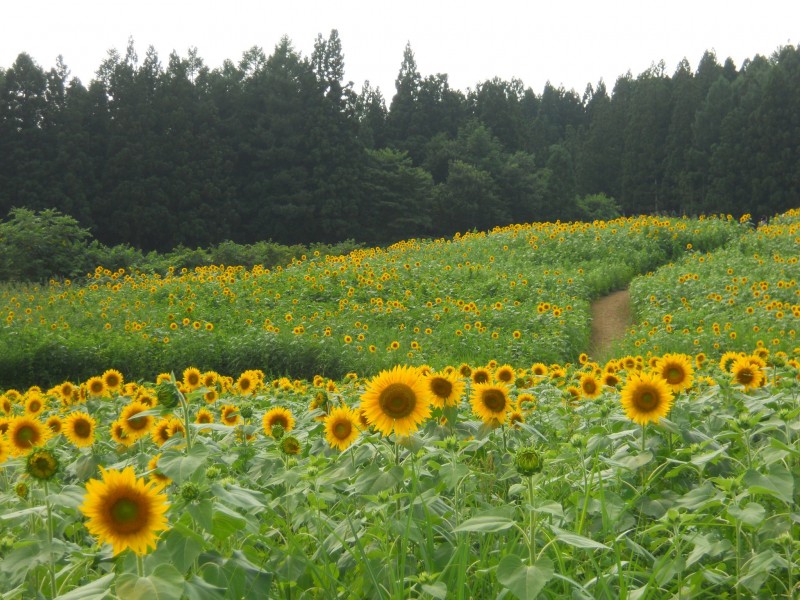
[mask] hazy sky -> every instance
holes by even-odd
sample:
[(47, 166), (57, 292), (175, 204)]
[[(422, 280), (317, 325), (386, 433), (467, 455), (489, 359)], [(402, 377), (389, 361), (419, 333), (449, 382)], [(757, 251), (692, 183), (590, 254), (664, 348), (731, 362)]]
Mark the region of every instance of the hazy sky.
[(219, 67), (226, 58), (237, 62), (244, 51), (256, 44), (269, 55), (285, 33), (304, 56), (310, 55), (316, 35), (338, 29), (345, 57), (345, 76), (359, 91), (365, 78), (382, 90), (387, 101), (391, 98), (406, 42), (410, 42), (422, 76), (447, 72), (452, 87), (465, 90), (491, 77), (518, 78), (539, 94), (547, 81), (582, 93), (588, 83), (604, 78), (610, 89), (617, 77), (630, 70), (634, 77), (662, 58), (670, 75), (684, 56), (695, 69), (705, 49), (714, 49), (721, 63), (728, 56), (738, 65), (756, 54), (769, 55), (781, 45), (800, 43), (800, 4), (797, 0), (721, 1), (576, 0), (571, 2), (494, 0), (490, 2), (415, 0), (384, 2), (373, 0), (314, 0), (273, 2), (252, 0), (71, 0), (39, 0), (30, 3), (8, 2), (1, 7), (4, 24), (0, 42), (0, 67), (9, 68), (20, 52), (27, 52), (47, 71), (61, 53), (72, 74), (87, 84), (111, 47), (123, 53), (131, 35), (141, 60), (150, 44), (155, 47), (164, 66), (173, 50), (184, 56), (193, 45), (210, 68)]

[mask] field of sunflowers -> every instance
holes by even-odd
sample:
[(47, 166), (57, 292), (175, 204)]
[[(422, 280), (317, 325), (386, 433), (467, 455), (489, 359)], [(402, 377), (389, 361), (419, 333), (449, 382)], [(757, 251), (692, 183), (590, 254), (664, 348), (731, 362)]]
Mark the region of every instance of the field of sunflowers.
[[(607, 222), (521, 225), (444, 240), (415, 240), (338, 257), (312, 256), (273, 271), (222, 266), (159, 274), (109, 272), (100, 267), (83, 280), (0, 287), (0, 512), (0, 590), (4, 599), (473, 598), (796, 598), (800, 585), (800, 348), (795, 337), (800, 315), (800, 211), (790, 211), (756, 227), (746, 218), (630, 218)], [(610, 358), (586, 356), (591, 299), (630, 284), (635, 321)]]

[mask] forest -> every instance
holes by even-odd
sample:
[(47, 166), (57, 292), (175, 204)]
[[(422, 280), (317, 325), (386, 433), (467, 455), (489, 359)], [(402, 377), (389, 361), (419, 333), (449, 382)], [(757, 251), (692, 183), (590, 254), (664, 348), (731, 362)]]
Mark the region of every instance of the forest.
[(414, 237), (434, 237), (516, 223), (608, 219), (621, 215), (751, 213), (756, 220), (794, 207), (800, 195), (800, 47), (781, 46), (769, 58), (757, 55), (738, 66), (706, 50), (694, 70), (685, 58), (670, 75), (663, 61), (636, 76), (621, 74), (611, 87), (601, 80), (581, 93), (548, 84), (538, 94), (518, 80), (490, 79), (464, 91), (451, 88), (446, 74), (421, 75), (410, 44), (405, 48), (391, 99), (365, 81), (360, 90), (345, 78), (345, 53), (337, 30), (317, 37), (311, 56), (303, 56), (285, 36), (269, 55), (257, 46), (211, 70), (193, 48), (183, 57), (174, 52), (164, 61), (151, 46), (140, 59), (132, 39), (124, 53), (110, 49), (88, 85), (73, 77), (61, 58), (47, 71), (23, 51), (11, 66), (0, 69), (0, 219), (15, 209), (55, 209), (74, 218), (102, 244), (127, 244), (143, 250), (167, 251), (178, 246), (203, 247), (228, 241), (247, 245), (268, 239), (283, 244), (337, 243), (346, 240), (378, 245)]

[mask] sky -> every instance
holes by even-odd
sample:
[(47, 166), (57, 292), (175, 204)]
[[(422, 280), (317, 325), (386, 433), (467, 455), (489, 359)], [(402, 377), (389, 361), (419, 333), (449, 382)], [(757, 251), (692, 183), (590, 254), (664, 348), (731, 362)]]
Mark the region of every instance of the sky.
[(800, 3), (795, 0), (677, 0), (654, 2), (650, 0), (532, 1), (412, 0), (385, 2), (378, 0), (309, 0), (276, 2), (264, 0), (129, 0), (123, 3), (104, 0), (41, 0), (3, 4), (4, 27), (0, 40), (0, 68), (10, 68), (20, 52), (27, 52), (45, 71), (54, 66), (60, 54), (73, 75), (87, 86), (110, 49), (116, 48), (123, 54), (131, 36), (140, 59), (152, 44), (165, 67), (172, 50), (185, 57), (192, 46), (210, 69), (220, 67), (226, 58), (238, 62), (243, 52), (258, 45), (269, 55), (285, 34), (304, 57), (310, 55), (318, 33), (327, 38), (333, 28), (338, 30), (345, 59), (345, 81), (352, 81), (357, 92), (366, 79), (390, 101), (406, 44), (410, 42), (421, 76), (446, 73), (451, 87), (465, 91), (490, 78), (519, 79), (539, 95), (547, 82), (582, 93), (588, 84), (604, 80), (610, 90), (616, 78), (630, 71), (634, 77), (662, 59), (670, 75), (684, 57), (695, 70), (705, 50), (714, 50), (721, 64), (729, 56), (737, 66), (757, 54), (769, 56), (780, 46), (800, 44)]

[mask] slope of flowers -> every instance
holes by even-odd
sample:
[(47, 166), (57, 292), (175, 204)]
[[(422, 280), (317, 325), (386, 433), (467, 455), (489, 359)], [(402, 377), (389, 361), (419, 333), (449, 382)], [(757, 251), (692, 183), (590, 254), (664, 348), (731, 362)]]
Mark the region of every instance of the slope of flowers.
[(67, 377), (82, 377), (113, 365), (141, 378), (160, 370), (181, 370), (190, 364), (228, 372), (259, 366), (271, 373), (309, 377), (318, 371), (336, 378), (351, 370), (369, 374), (398, 363), (442, 365), (463, 362), (565, 361), (574, 359), (586, 346), (589, 330), (589, 300), (683, 254), (687, 246), (711, 250), (726, 243), (744, 230), (729, 218), (699, 220), (641, 217), (591, 223), (528, 224), (436, 240), (409, 240), (384, 249), (359, 250), (345, 256), (310, 256), (273, 270), (220, 265), (164, 274), (113, 272), (99, 267), (82, 281), (52, 281), (49, 286), (4, 286), (0, 293), (0, 384), (55, 382)]
[(753, 229), (730, 245), (712, 252), (693, 251), (681, 260), (659, 269), (649, 276), (636, 279), (631, 287), (637, 322), (620, 348), (622, 352), (636, 352), (642, 350), (655, 354), (671, 351), (696, 352), (703, 350), (716, 359), (726, 350), (746, 350), (758, 345), (777, 351), (790, 352), (797, 343), (800, 324), (800, 210), (793, 210)]

